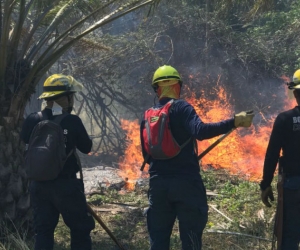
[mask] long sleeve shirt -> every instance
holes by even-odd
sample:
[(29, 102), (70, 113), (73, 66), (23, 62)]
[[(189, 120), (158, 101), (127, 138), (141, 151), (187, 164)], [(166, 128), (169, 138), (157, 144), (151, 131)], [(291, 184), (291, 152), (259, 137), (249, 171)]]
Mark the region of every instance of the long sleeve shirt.
[[(194, 108), (187, 102), (183, 100), (177, 100), (170, 111), (170, 127), (175, 140), (181, 145), (190, 138), (200, 140), (208, 139), (229, 132), (234, 126), (234, 118), (215, 123), (204, 123), (196, 113)], [(164, 160), (157, 160), (150, 157), (148, 161), (150, 165), (149, 170), (150, 177), (158, 175), (179, 175), (183, 177), (185, 176), (191, 178), (200, 178), (199, 171), (200, 171), (198, 159), (194, 147), (194, 140), (190, 140), (188, 144), (184, 147), (178, 155), (170, 159)], [(143, 144), (142, 131), (144, 127), (144, 121), (142, 121), (140, 127), (141, 141), (143, 156), (146, 157), (146, 153)], [(162, 98), (155, 107), (161, 107), (171, 100), (170, 98)]]
[[(66, 154), (68, 155), (72, 149), (76, 148), (83, 153), (87, 154), (91, 151), (92, 145), (92, 141), (88, 135), (86, 130), (81, 120), (78, 116), (70, 114), (63, 118), (60, 124), (63, 129), (64, 133), (66, 148)], [(25, 120), (23, 124), (20, 136), (24, 143), (28, 144), (32, 132), (36, 124), (41, 121), (41, 120), (37, 112), (36, 112), (29, 115)], [(79, 167), (76, 156), (75, 156), (74, 151), (68, 158), (60, 175), (60, 176), (69, 175), (74, 175), (79, 171)], [(52, 110), (47, 108), (42, 112), (45, 112), (49, 120), (53, 120)]]
[(296, 105), (296, 107), (290, 110), (280, 113), (276, 118), (273, 126), (268, 145), (265, 157), (263, 171), (263, 176), (262, 180), (260, 184), (261, 189), (264, 190), (271, 185), (280, 155), (281, 150), (282, 152), (281, 160), (282, 164), (282, 169), (283, 173), (290, 175), (300, 175), (300, 107)]

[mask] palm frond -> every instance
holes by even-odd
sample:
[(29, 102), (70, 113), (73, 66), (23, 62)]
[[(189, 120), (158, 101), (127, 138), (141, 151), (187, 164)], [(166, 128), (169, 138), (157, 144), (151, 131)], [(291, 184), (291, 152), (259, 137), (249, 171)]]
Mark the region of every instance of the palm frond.
[[(111, 49), (110, 47), (103, 45), (100, 41), (94, 40), (84, 37), (83, 37), (74, 45), (77, 47), (81, 47), (85, 49), (96, 49), (98, 51), (103, 50), (110, 51)], [(73, 39), (73, 38), (74, 37), (70, 38)]]
[[(49, 5), (44, 9), (40, 11), (38, 16), (37, 16), (31, 24), (31, 27), (27, 30), (27, 34), (28, 35), (24, 36), (22, 47), (22, 49), (20, 53), (21, 55), (28, 56), (27, 50), (28, 51), (29, 51), (29, 47), (33, 40), (33, 37), (38, 28), (41, 26), (42, 22), (46, 16), (52, 8), (52, 5)], [(55, 2), (52, 3), (55, 4)], [(29, 7), (28, 5), (27, 7)]]
[(53, 5), (53, 2), (67, 2), (65, 1), (61, 1), (45, 0), (33, 0), (32, 2), (34, 9), (38, 12), (42, 11), (49, 6)]
[(9, 55), (7, 63), (9, 65), (11, 65), (12, 62), (16, 61), (17, 56), (17, 52), (18, 44), (20, 41), (20, 36), (21, 36), (24, 23), (27, 14), (25, 11), (25, 5), (26, 1), (25, 0), (21, 0), (19, 4), (19, 17), (12, 31), (10, 32), (12, 33), (11, 38), (11, 42), (10, 40), (11, 46), (10, 45), (11, 50), (7, 52), (9, 53)]
[(1, 43), (0, 52), (0, 56), (1, 54), (0, 61), (0, 96), (1, 100), (3, 98), (2, 93), (4, 93), (4, 87), (5, 89), (4, 82), (5, 72), (7, 64), (7, 59), (8, 55), (7, 50), (9, 42), (9, 36), (11, 24), (10, 21), (12, 12), (15, 6), (16, 2), (15, 0), (8, 0), (10, 1), (5, 1), (3, 11), (3, 16), (2, 20), (3, 23), (1, 37), (0, 45)]
[(155, 11), (155, 10), (161, 2), (161, 0), (154, 0), (152, 4), (151, 4), (147, 15), (148, 17), (152, 15)]
[[(58, 35), (39, 59), (40, 61), (43, 60), (44, 55), (45, 56), (62, 42), (71, 32), (79, 27), (91, 17), (95, 15), (104, 8), (105, 8), (114, 2), (114, 0), (113, 0), (95, 10), (91, 13), (74, 24), (69, 28), (62, 33), (63, 34)], [(27, 57), (27, 60), (32, 61), (34, 57), (40, 50), (39, 51), (40, 47), (45, 43), (41, 43), (41, 41), (38, 41), (33, 47)], [(48, 41), (45, 36), (44, 41), (44, 42)], [(45, 31), (44, 36), (47, 34)], [(54, 21), (53, 19), (52, 24)], [(54, 26), (53, 26), (54, 28), (56, 27)], [(40, 44), (40, 46), (37, 45)], [(56, 18), (55, 16), (54, 19)]]
[(57, 27), (57, 26), (73, 9), (73, 1), (70, 1), (70, 2), (66, 4), (59, 10), (54, 18), (50, 24), (44, 32), (42, 36), (39, 40), (35, 45), (27, 57), (28, 60), (32, 62), (33, 58), (43, 45), (47, 42), (49, 38), (53, 33), (53, 32)]
[(257, 2), (256, 0), (252, 8), (247, 15), (248, 19), (252, 18), (258, 14), (261, 13), (269, 11), (273, 9), (274, 7), (274, 0), (258, 0)]
[[(57, 43), (53, 42), (40, 58), (40, 60), (37, 66), (36, 70), (39, 71), (48, 70), (49, 67), (64, 53), (78, 41), (85, 36), (98, 28), (131, 12), (148, 4), (152, 3), (152, 0), (148, 0), (148, 1), (124, 11), (123, 6), (114, 11), (107, 15), (84, 31), (80, 34), (59, 48), (57, 48), (54, 52), (53, 50), (51, 54), (48, 58), (49, 53), (48, 53), (53, 47)], [(55, 40), (60, 43), (62, 41), (58, 38)], [(62, 39), (67, 36), (64, 35), (64, 36), (60, 38)]]
[[(102, 6), (73, 25), (68, 29), (53, 39), (47, 48), (37, 59), (24, 80), (22, 84), (22, 88), (19, 90), (18, 95), (14, 95), (8, 114), (11, 117), (16, 117), (16, 121), (24, 108), (24, 99), (27, 100), (40, 79), (61, 56), (76, 43), (82, 38), (89, 34), (100, 27), (121, 17), (135, 10), (152, 3), (155, 0), (150, 0), (140, 3), (142, 0), (136, 0), (122, 6), (109, 14), (105, 16), (78, 35), (71, 39), (69, 35), (74, 30), (80, 27), (86, 20), (102, 10), (104, 6)], [(46, 41), (49, 41), (49, 36), (53, 33), (54, 29), (59, 23), (58, 18), (61, 22), (62, 13), (69, 13), (69, 5), (65, 5), (65, 9), (56, 15), (47, 31), (44, 32), (45, 38), (40, 41), (35, 45), (27, 58), (29, 61), (33, 61), (33, 58), (41, 51), (42, 45), (46, 43)], [(40, 43), (43, 43), (41, 46)], [(112, 1), (108, 3), (114, 2)]]

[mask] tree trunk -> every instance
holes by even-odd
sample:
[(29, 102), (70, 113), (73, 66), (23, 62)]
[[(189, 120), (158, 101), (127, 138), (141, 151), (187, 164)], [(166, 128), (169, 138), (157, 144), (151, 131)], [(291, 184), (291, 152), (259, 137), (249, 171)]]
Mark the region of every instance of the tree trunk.
[(4, 117), (0, 119), (0, 221), (7, 223), (13, 223), (16, 228), (27, 222), (29, 217), (29, 209), (30, 205), (28, 189), (28, 183), (25, 171), (22, 165), (24, 148), (24, 144), (21, 142), (19, 134), (20, 132), (20, 128), (13, 125), (14, 121), (13, 117)]

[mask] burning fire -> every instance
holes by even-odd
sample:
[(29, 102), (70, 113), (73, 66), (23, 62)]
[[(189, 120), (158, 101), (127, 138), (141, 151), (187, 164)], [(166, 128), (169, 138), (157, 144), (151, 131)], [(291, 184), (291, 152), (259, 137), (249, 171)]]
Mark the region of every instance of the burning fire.
[[(263, 165), (265, 154), (274, 120), (278, 113), (288, 109), (293, 108), (297, 103), (293, 100), (286, 98), (285, 104), (282, 109), (270, 116), (265, 115), (262, 111), (255, 110), (254, 125), (249, 128), (238, 128), (201, 159), (201, 168), (205, 170), (211, 167), (216, 169), (220, 168), (228, 170), (232, 174), (236, 174), (252, 181), (257, 181), (261, 179)], [(186, 100), (193, 106), (203, 122), (207, 123), (212, 122), (218, 122), (229, 118), (233, 116), (235, 111), (233, 106), (229, 102), (230, 97), (223, 86), (218, 84), (212, 89), (212, 93), (206, 93), (206, 91), (201, 91), (198, 99), (195, 92), (189, 91), (191, 93)], [(139, 125), (138, 120), (133, 121), (121, 120), (122, 127), (127, 133), (128, 146), (124, 153), (124, 157), (119, 162), (121, 178), (128, 178), (126, 189), (134, 190), (136, 180), (147, 176), (147, 164), (143, 174), (140, 170), (143, 160), (141, 152), (139, 129)], [(202, 152), (215, 141), (218, 137), (211, 139), (202, 141), (198, 141), (198, 153)], [(286, 96), (289, 94), (287, 89), (284, 85), (280, 91), (286, 90)], [(262, 121), (259, 124), (255, 122), (258, 120)]]
[(143, 162), (143, 158), (141, 152), (140, 138), (139, 131), (140, 131), (139, 126), (138, 120), (133, 121), (121, 120), (121, 125), (123, 130), (127, 131), (127, 147), (124, 153), (124, 158), (120, 159), (119, 164), (120, 170), (119, 174), (122, 178), (126, 180), (126, 189), (133, 190), (135, 186), (135, 181), (140, 178), (142, 173), (139, 169)]

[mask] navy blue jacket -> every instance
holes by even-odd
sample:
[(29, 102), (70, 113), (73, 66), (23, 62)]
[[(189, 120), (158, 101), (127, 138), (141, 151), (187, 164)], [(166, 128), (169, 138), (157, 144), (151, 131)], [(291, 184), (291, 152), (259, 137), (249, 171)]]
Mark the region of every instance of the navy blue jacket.
[[(66, 144), (66, 152), (67, 154), (75, 147), (83, 153), (87, 154), (91, 151), (92, 145), (92, 141), (88, 135), (86, 130), (81, 120), (78, 116), (71, 114), (63, 118), (61, 122), (61, 126), (64, 131), (65, 140)], [(29, 142), (30, 136), (35, 126), (40, 120), (39, 116), (36, 112), (29, 115), (25, 120), (23, 124), (20, 136), (24, 143), (28, 144)], [(76, 158), (73, 152), (67, 160), (64, 166), (64, 168), (60, 175), (60, 177), (66, 176), (70, 176), (74, 177), (79, 170), (79, 166)], [(42, 112), (46, 112), (48, 118), (51, 120), (53, 119), (52, 110), (47, 108)]]
[[(180, 146), (190, 138), (200, 140), (209, 139), (219, 135), (224, 134), (234, 128), (234, 118), (215, 123), (204, 123), (196, 113), (194, 108), (187, 102), (183, 100), (177, 100), (172, 107), (170, 114), (170, 127), (173, 135)], [(200, 178), (199, 171), (200, 171), (199, 164), (194, 147), (194, 140), (191, 140), (181, 151), (178, 155), (173, 158), (165, 160), (156, 160), (151, 158), (147, 161), (150, 165), (149, 170), (150, 178), (157, 175), (178, 175), (189, 178)], [(146, 154), (143, 144), (142, 131), (144, 127), (144, 119), (141, 123), (140, 130), (142, 150), (143, 155), (145, 158)], [(155, 107), (161, 107), (171, 100), (170, 98), (162, 98)]]
[(261, 189), (264, 190), (271, 185), (278, 161), (280, 157), (280, 153), (282, 149), (282, 156), (280, 160), (282, 164), (280, 164), (283, 168), (283, 172), (291, 176), (300, 175), (300, 107), (296, 105), (296, 107), (290, 110), (281, 113), (276, 117), (270, 137), (266, 153), (264, 164), (263, 174), (263, 178), (260, 184)]

